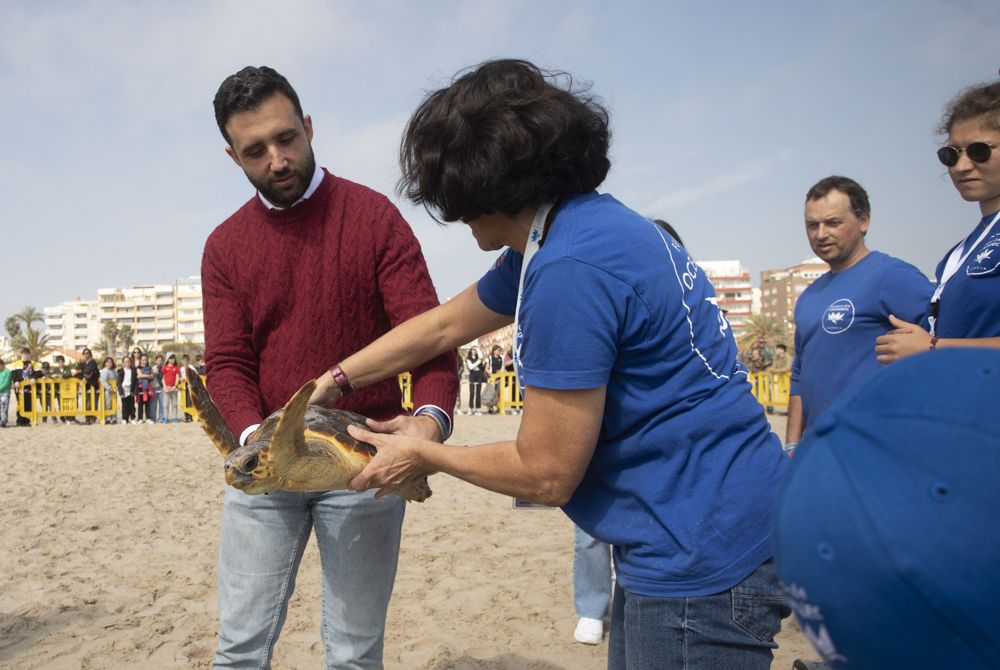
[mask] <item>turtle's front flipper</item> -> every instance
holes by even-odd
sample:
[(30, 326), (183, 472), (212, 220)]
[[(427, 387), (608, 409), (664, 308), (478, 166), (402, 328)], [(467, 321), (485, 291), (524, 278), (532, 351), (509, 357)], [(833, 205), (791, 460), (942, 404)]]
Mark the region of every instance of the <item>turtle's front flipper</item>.
[(268, 460), (274, 472), (280, 477), (286, 477), (290, 463), (304, 454), (306, 449), (305, 438), (305, 417), (308, 406), (308, 401), (316, 386), (315, 380), (311, 380), (299, 389), (286, 405), (266, 452), (261, 455), (261, 461)]
[(239, 446), (235, 437), (223, 419), (217, 407), (211, 399), (205, 386), (199, 374), (188, 366), (187, 371), (187, 381), (190, 387), (192, 400), (199, 413), (199, 421), (203, 429), (224, 457), (228, 455)]

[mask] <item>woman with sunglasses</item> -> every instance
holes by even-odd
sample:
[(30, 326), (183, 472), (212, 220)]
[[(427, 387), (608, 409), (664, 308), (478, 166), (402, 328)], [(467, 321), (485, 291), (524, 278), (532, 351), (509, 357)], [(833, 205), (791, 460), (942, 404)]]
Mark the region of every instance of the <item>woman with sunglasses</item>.
[(962, 198), (979, 204), (981, 219), (968, 235), (946, 253), (936, 270), (937, 287), (933, 295), (925, 325), (916, 325), (891, 317), (896, 329), (876, 339), (877, 360), (882, 363), (890, 363), (914, 354), (941, 347), (971, 347), (1000, 348), (1000, 81), (967, 89), (954, 98), (947, 108), (939, 131), (948, 136), (947, 145), (939, 149), (937, 154)]
[(610, 169), (608, 114), (602, 105), (563, 74), (546, 73), (526, 61), (501, 60), (483, 63), (425, 99), (409, 122), (401, 147), (402, 188), (411, 200), (438, 212), (445, 221), (464, 221), (482, 250), (501, 252), (491, 270), (449, 302), (404, 323), (323, 375), (311, 402), (326, 405), (356, 386), (369, 384), (513, 323), (515, 362), (524, 390), (524, 411), (516, 439), (466, 447), (430, 442), (405, 435), (419, 416), (368, 424), (379, 433), (353, 429), (352, 436), (374, 443), (379, 452), (351, 487), (390, 490), (414, 477), (438, 470), (504, 495), (559, 507), (590, 536), (613, 545), (617, 579), (612, 607), (609, 668), (769, 668), (781, 617), (788, 614), (771, 557), (769, 523), (774, 490), (788, 461), (752, 392), (732, 334), (702, 270), (658, 225), (597, 189)]

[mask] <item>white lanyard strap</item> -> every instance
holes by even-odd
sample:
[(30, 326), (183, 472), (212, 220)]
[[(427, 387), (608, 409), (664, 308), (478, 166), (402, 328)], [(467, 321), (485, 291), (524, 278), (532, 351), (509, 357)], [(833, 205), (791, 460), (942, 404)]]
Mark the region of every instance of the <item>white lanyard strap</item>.
[(936, 330), (937, 312), (942, 293), (947, 283), (964, 264), (972, 253), (990, 233), (994, 225), (1000, 217), (999, 211), (972, 245), (971, 245), (962, 253), (969, 236), (956, 246), (950, 255), (943, 269), (941, 278), (931, 298), (931, 314), (929, 318), (930, 328), (930, 334), (934, 335)]
[(540, 247), (540, 241), (544, 232), (545, 223), (549, 213), (553, 207), (555, 203), (543, 203), (535, 213), (529, 233), (524, 251), (517, 295), (517, 300), (515, 309), (514, 336), (515, 349), (514, 353), (515, 373), (520, 387), (520, 344), (522, 340), (520, 326), (520, 310), (526, 272), (529, 262)]

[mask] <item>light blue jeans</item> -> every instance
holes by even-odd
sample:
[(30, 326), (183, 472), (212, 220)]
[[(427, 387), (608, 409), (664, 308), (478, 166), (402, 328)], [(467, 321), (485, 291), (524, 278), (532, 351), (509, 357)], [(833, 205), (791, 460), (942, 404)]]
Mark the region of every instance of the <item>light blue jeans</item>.
[(220, 634), (213, 667), (268, 669), (294, 588), (297, 570), (311, 532), (314, 528), (323, 570), (321, 633), (326, 669), (381, 669), (386, 615), (395, 577), (405, 505), (403, 499), (390, 495), (374, 501), (374, 491), (359, 493), (344, 491), (313, 493), (276, 492), (269, 495), (249, 496), (229, 486), (225, 492), (218, 571)]
[(9, 409), (10, 391), (0, 393), (0, 425), (7, 426)]
[(575, 525), (573, 573), (574, 601), (577, 616), (602, 620), (607, 614), (612, 591), (611, 546), (593, 538)]
[(768, 560), (735, 587), (714, 595), (699, 597), (659, 598), (633, 594), (616, 585), (613, 600), (608, 658), (608, 670), (693, 670), (712, 669), (769, 670), (773, 657), (774, 637), (780, 630), (782, 619), (791, 613), (781, 589), (773, 560)]

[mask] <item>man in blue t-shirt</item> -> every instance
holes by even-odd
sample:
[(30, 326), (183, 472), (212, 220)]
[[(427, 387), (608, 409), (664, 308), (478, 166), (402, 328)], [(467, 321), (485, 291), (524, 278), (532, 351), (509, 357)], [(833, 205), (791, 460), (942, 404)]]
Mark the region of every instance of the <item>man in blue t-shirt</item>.
[(880, 368), (874, 353), (875, 339), (893, 327), (888, 320), (890, 314), (912, 322), (920, 320), (925, 313), (933, 287), (927, 278), (910, 264), (882, 253), (868, 249), (864, 241), (870, 222), (870, 207), (866, 191), (853, 179), (832, 175), (820, 181), (807, 193), (805, 208), (805, 226), (810, 245), (815, 254), (830, 265), (830, 271), (819, 278), (801, 294), (795, 308), (795, 354), (791, 376), (791, 390), (785, 447), (790, 453), (814, 420), (844, 391), (868, 377)]

